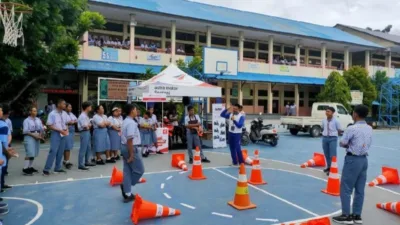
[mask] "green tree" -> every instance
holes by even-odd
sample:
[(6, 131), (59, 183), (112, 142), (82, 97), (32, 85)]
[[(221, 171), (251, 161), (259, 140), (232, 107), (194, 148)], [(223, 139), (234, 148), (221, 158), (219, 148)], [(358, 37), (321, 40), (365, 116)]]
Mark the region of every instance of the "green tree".
[(151, 78), (155, 75), (156, 75), (156, 74), (152, 68), (147, 68), (145, 69), (145, 73), (144, 73), (142, 77), (141, 75), (141, 79), (147, 80)]
[(368, 72), (365, 68), (358, 66), (354, 66), (345, 71), (344, 70), (343, 76), (345, 80), (346, 80), (349, 86), (350, 90), (358, 90), (362, 92), (363, 92), (363, 104), (369, 107), (373, 106), (372, 105), (372, 103), (377, 97), (377, 92), (375, 87), (371, 81), (370, 76), (369, 78)]
[[(89, 12), (87, 0), (20, 0), (17, 2), (27, 5), (32, 8), (32, 13), (24, 16), (23, 26), (24, 40), (24, 46), (20, 45), (16, 48), (0, 44), (0, 76), (2, 79), (2, 84), (0, 84), (0, 101), (11, 104), (18, 100), (24, 95), (22, 99), (27, 99), (33, 97), (40, 87), (41, 81), (55, 75), (67, 64), (78, 65), (78, 61), (79, 46), (82, 42), (82, 37), (85, 31), (89, 31), (96, 28), (101, 28), (105, 23), (103, 16), (96, 12)], [(3, 26), (0, 26), (0, 37), (2, 38), (4, 34)]]
[(328, 77), (325, 83), (323, 90), (317, 97), (318, 101), (327, 102), (335, 102), (343, 104), (347, 109), (350, 109), (350, 104), (351, 100), (350, 89), (346, 81), (341, 75), (341, 74), (336, 71), (333, 71)]
[(371, 80), (375, 87), (378, 93), (382, 90), (381, 89), (382, 85), (388, 82), (389, 81), (389, 77), (387, 77), (386, 72), (387, 71), (377, 71), (374, 76), (373, 76)]

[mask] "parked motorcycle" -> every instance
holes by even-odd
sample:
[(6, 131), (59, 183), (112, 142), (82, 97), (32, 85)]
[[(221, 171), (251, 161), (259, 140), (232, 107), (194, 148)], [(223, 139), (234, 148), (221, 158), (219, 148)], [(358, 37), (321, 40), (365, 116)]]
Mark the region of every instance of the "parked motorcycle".
[(251, 122), (250, 140), (254, 143), (261, 142), (268, 143), (272, 146), (277, 146), (279, 137), (277, 131), (272, 125), (273, 124), (263, 125), (263, 118), (259, 117), (255, 119)]
[(249, 144), (250, 140), (249, 132), (247, 131), (246, 127), (243, 127), (242, 130), (241, 141), (241, 145), (243, 146), (247, 146)]

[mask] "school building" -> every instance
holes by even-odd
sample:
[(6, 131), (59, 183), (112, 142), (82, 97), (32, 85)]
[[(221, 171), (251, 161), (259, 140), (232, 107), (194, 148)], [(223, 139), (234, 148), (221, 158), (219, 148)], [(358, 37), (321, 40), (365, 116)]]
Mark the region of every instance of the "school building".
[[(80, 53), (80, 63), (78, 67), (66, 66), (64, 71), (55, 79), (49, 80), (40, 98), (41, 104), (45, 104), (47, 100), (62, 97), (73, 103), (76, 109), (82, 101), (98, 99), (98, 77), (128, 78), (140, 78), (147, 68), (152, 68), (155, 73), (159, 72), (162, 66), (167, 65), (181, 59), (187, 62), (192, 59), (194, 46), (237, 51), (237, 69), (236, 73), (207, 74), (215, 84), (223, 87), (223, 98), (225, 102), (243, 104), (247, 113), (283, 114), (286, 102), (294, 102), (298, 107), (298, 114), (305, 116), (310, 114), (311, 107), (327, 77), (333, 71), (341, 72), (353, 65), (360, 65), (368, 69), (371, 76), (378, 70), (386, 70), (389, 77), (394, 77), (400, 65), (400, 57), (398, 49), (392, 49), (380, 41), (341, 25), (330, 27), (248, 12), (183, 0), (145, 0), (135, 1), (113, 0), (89, 0), (90, 10), (99, 12), (107, 19), (104, 29), (85, 32)], [(204, 60), (207, 67), (219, 67), (211, 64), (222, 56), (217, 52), (213, 57), (215, 61)]]

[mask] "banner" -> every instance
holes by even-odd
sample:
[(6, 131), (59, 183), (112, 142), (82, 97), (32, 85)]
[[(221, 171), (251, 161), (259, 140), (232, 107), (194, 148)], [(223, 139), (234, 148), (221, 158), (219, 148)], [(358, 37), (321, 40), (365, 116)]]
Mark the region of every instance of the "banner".
[(351, 105), (358, 105), (363, 104), (363, 92), (359, 91), (350, 91), (351, 97), (352, 98)]
[(223, 148), (227, 146), (226, 141), (226, 119), (220, 116), (221, 113), (225, 108), (224, 104), (212, 104), (212, 112), (213, 136), (212, 134), (213, 142), (213, 148)]
[(113, 61), (118, 61), (118, 50), (113, 48), (102, 48), (102, 51), (101, 56), (102, 60)]
[(169, 139), (169, 135), (168, 128), (157, 128), (156, 132), (157, 138), (158, 147), (158, 151), (165, 153), (168, 153), (169, 151), (168, 146)]

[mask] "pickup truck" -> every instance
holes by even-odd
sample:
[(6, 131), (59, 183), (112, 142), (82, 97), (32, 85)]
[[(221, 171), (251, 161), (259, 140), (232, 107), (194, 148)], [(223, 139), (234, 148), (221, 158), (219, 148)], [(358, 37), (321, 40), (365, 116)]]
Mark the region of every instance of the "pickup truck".
[(354, 122), (351, 115), (342, 104), (338, 103), (321, 102), (317, 102), (312, 105), (311, 117), (303, 117), (293, 116), (281, 117), (281, 124), (286, 125), (288, 129), (292, 135), (296, 135), (300, 132), (310, 133), (311, 137), (317, 137), (321, 135), (322, 131), (322, 120), (326, 117), (325, 112), (328, 107), (333, 107), (336, 111), (334, 115), (341, 125), (342, 129), (344, 129), (353, 124)]

